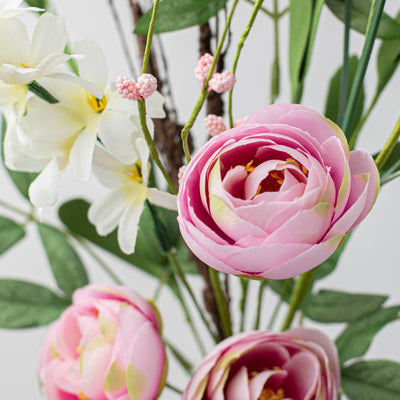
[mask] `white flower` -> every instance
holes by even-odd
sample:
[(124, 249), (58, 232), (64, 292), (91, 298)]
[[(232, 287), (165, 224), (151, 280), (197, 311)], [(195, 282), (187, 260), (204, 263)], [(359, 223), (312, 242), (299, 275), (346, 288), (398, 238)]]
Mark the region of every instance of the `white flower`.
[[(30, 190), (30, 199), (36, 206), (50, 206), (57, 200), (58, 186), (58, 176), (69, 164), (74, 178), (80, 181), (84, 181), (90, 178), (94, 146), (98, 136), (110, 152), (123, 162), (130, 163), (137, 159), (134, 147), (135, 139), (142, 136), (136, 104), (120, 98), (117, 92), (107, 85), (107, 71), (103, 54), (93, 42), (85, 41), (77, 47), (86, 57), (78, 62), (81, 77), (94, 84), (105, 95), (99, 100), (80, 85), (50, 78), (44, 78), (38, 81), (60, 101), (52, 105), (36, 97), (31, 98), (27, 103), (27, 114), (19, 120), (23, 132), (14, 133), (12, 138), (14, 145), (6, 156), (6, 163), (8, 168), (29, 171), (40, 165), (46, 164), (37, 171), (43, 171), (32, 184)], [(162, 96), (157, 92), (148, 101), (148, 117), (163, 117)], [(151, 127), (150, 118), (148, 122)]]
[(93, 169), (96, 176), (103, 184), (111, 189), (105, 196), (95, 200), (89, 209), (88, 214), (89, 221), (95, 225), (98, 234), (105, 235), (111, 232), (118, 226), (118, 242), (122, 251), (129, 254), (134, 252), (140, 217), (146, 200), (156, 205), (173, 210), (177, 210), (176, 196), (156, 189), (147, 187), (149, 171), (148, 166), (149, 151), (146, 142), (142, 137), (135, 140), (135, 148), (137, 152), (137, 160), (131, 164), (124, 164), (115, 159), (100, 146), (96, 146), (94, 154), (94, 162)]
[(0, 0), (0, 19), (6, 19), (14, 17), (27, 11), (42, 11), (42, 9), (35, 7), (19, 7), (19, 6), (22, 2), (22, 0)]

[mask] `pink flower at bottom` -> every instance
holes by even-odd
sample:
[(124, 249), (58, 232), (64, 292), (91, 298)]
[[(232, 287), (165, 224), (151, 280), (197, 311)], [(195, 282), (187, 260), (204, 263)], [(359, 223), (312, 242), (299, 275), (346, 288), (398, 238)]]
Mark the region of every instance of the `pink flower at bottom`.
[(49, 400), (155, 400), (164, 386), (167, 366), (164, 346), (160, 336), (160, 323), (151, 305), (136, 292), (122, 286), (90, 285), (74, 292), (72, 305), (65, 310), (58, 320), (51, 325), (42, 347), (39, 365), (39, 372), (45, 396)]
[(182, 400), (337, 400), (338, 392), (340, 385), (340, 371), (336, 347), (325, 335), (318, 331), (304, 328), (296, 328), (280, 333), (275, 333), (267, 331), (258, 331), (239, 334), (231, 337), (218, 344), (202, 363), (195, 372), (184, 393)]

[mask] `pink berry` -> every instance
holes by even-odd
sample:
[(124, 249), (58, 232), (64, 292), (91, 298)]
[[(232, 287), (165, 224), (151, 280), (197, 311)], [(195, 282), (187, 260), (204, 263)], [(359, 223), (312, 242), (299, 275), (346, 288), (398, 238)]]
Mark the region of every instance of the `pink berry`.
[(210, 88), (216, 92), (219, 93), (227, 92), (233, 88), (235, 83), (236, 83), (236, 79), (233, 73), (228, 71), (225, 71), (221, 73), (214, 73), (208, 84), (209, 88)]
[(118, 77), (117, 82), (115, 85), (115, 87), (118, 92), (121, 96), (122, 97), (131, 100), (137, 100), (140, 98), (138, 88), (136, 83), (134, 80), (127, 77)]
[(139, 94), (139, 95), (143, 101), (144, 100), (148, 98), (156, 91), (157, 87), (157, 81), (155, 77), (153, 75), (149, 74), (143, 74), (138, 78), (137, 82), (137, 86)]
[(214, 58), (211, 54), (207, 53), (206, 53), (202, 56), (201, 56), (194, 70), (195, 75), (196, 79), (200, 81), (203, 85), (204, 83)]
[(213, 114), (209, 114), (205, 119), (204, 122), (205, 128), (208, 134), (213, 137), (218, 135), (223, 132), (227, 129), (225, 125), (222, 117)]
[(244, 124), (247, 118), (246, 116), (245, 118), (241, 119), (239, 119), (235, 121), (233, 126), (236, 127), (240, 126)]

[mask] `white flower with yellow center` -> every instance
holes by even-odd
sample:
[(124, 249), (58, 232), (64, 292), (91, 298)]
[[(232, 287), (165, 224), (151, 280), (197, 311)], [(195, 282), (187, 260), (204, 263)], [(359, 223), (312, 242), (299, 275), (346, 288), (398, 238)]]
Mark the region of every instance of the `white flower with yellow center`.
[[(27, 103), (27, 113), (19, 121), (23, 132), (14, 131), (7, 140), (14, 145), (9, 147), (11, 151), (5, 154), (8, 168), (29, 171), (35, 170), (41, 173), (30, 187), (30, 198), (33, 204), (41, 207), (53, 205), (57, 199), (58, 191), (58, 176), (69, 164), (74, 178), (80, 181), (89, 179), (91, 171), (93, 151), (98, 137), (106, 148), (122, 162), (130, 163), (136, 160), (135, 139), (142, 136), (136, 104), (122, 98), (111, 86), (107, 85), (107, 70), (104, 57), (99, 48), (92, 41), (85, 41), (76, 46), (77, 50), (85, 56), (82, 60), (78, 61), (80, 76), (94, 85), (105, 94), (99, 99), (79, 85), (52, 78), (44, 78), (38, 81), (60, 102), (52, 105), (37, 97), (31, 98)], [(164, 112), (162, 108), (163, 98), (158, 92), (147, 100), (148, 116), (156, 118), (164, 117)], [(147, 119), (150, 129), (152, 129), (151, 119)]]
[(42, 11), (42, 9), (35, 7), (19, 7), (22, 2), (22, 0), (0, 0), (0, 19), (6, 19), (14, 17), (27, 11)]
[(124, 253), (130, 254), (134, 252), (140, 217), (146, 200), (155, 205), (173, 210), (177, 210), (176, 196), (147, 186), (148, 182), (149, 168), (148, 158), (149, 152), (146, 142), (142, 137), (135, 140), (135, 148), (137, 152), (137, 158), (132, 164), (122, 164), (99, 146), (95, 147), (93, 170), (100, 182), (111, 189), (106, 195), (94, 201), (88, 212), (88, 217), (91, 223), (95, 225), (98, 234), (105, 235), (111, 232), (118, 226), (118, 242), (121, 249)]

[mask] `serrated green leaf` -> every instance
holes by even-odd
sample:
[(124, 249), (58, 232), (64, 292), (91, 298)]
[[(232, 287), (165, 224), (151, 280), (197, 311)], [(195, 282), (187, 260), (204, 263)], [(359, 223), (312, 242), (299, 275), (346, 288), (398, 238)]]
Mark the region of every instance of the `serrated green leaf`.
[[(32, 182), (38, 175), (38, 173), (25, 172), (13, 171), (5, 167), (6, 171), (17, 188), (24, 197), (29, 200), (29, 196), (28, 191), (29, 191), (29, 187)], [(4, 165), (4, 154), (3, 143), (7, 127), (7, 123), (3, 115), (1, 123), (2, 125), (0, 143), (1, 150), (0, 152)]]
[[(87, 239), (93, 243), (110, 252), (147, 273), (163, 280), (168, 273), (170, 266), (168, 260), (161, 247), (153, 227), (153, 223), (150, 212), (146, 206), (143, 212), (140, 221), (135, 250), (135, 253), (128, 255), (122, 252), (118, 245), (117, 232), (115, 231), (106, 236), (102, 236), (98, 235), (93, 225), (91, 225), (87, 218), (87, 212), (89, 205), (85, 200), (76, 199), (63, 204), (59, 210), (59, 216), (63, 223), (73, 232)], [(169, 221), (167, 226), (171, 241), (177, 251), (176, 257), (180, 260), (182, 269), (187, 273), (197, 273), (194, 263), (187, 257), (188, 251), (181, 238), (177, 230), (176, 213), (160, 208), (158, 209), (160, 217), (163, 221)], [(170, 278), (167, 283), (176, 291), (176, 282), (171, 273)], [(174, 240), (178, 239), (174, 244)]]
[(340, 363), (342, 364), (350, 359), (362, 356), (368, 349), (374, 337), (384, 326), (397, 318), (400, 310), (400, 305), (387, 308), (380, 308), (349, 323), (345, 329), (336, 340), (336, 345), (338, 350)]
[(312, 320), (325, 323), (340, 322), (348, 322), (356, 319), (377, 309), (387, 300), (387, 296), (364, 294), (355, 294), (329, 290), (322, 290), (308, 297), (307, 301), (302, 308), (304, 315)]
[[(377, 66), (378, 80), (376, 92), (378, 96), (392, 77), (400, 62), (400, 38), (396, 39), (382, 41), (381, 45), (378, 52), (377, 61)], [(400, 11), (394, 19), (400, 24)]]
[(289, 47), (289, 72), (291, 84), (292, 102), (300, 103), (303, 85), (311, 58), (314, 41), (321, 11), (325, 0), (291, 0), (289, 8), (290, 14)]
[[(340, 67), (331, 78), (329, 86), (325, 109), (325, 116), (338, 124), (338, 114), (340, 90), (340, 86), (342, 71), (342, 67)], [(354, 112), (354, 118), (352, 119), (352, 123), (349, 129), (346, 133), (347, 139), (349, 139), (354, 131), (362, 115), (364, 106), (365, 94), (364, 87), (362, 87), (361, 93)], [(349, 58), (348, 71), (348, 76), (347, 101), (350, 91), (354, 78), (359, 60), (356, 55)]]
[(347, 397), (351, 400), (400, 400), (400, 364), (396, 362), (387, 360), (371, 360), (358, 362), (342, 369), (342, 387)]
[(78, 255), (66, 238), (64, 233), (53, 227), (42, 223), (37, 223), (37, 225), (41, 240), (58, 287), (66, 294), (70, 297), (75, 290), (88, 284), (89, 282), (86, 271)]
[[(368, 22), (369, 12), (372, 4), (371, 0), (358, 0), (352, 1), (351, 16), (351, 28), (363, 34), (365, 34)], [(400, 38), (400, 23), (395, 20), (388, 15), (383, 13), (378, 30), (377, 37), (383, 39), (391, 39)], [(326, 4), (335, 16), (344, 22), (345, 18), (345, 0), (326, 0)]]
[[(225, 5), (228, 0), (163, 0), (159, 5), (154, 29), (154, 33), (161, 33), (175, 31), (205, 23), (212, 17), (216, 15)], [(148, 31), (149, 24), (151, 19), (152, 9), (150, 10), (142, 16), (136, 25), (134, 31), (135, 34), (146, 35)]]
[(0, 327), (8, 329), (17, 329), (45, 325), (56, 319), (70, 303), (69, 299), (62, 298), (48, 288), (30, 282), (8, 279), (0, 279)]
[(24, 237), (25, 233), (23, 226), (19, 225), (14, 221), (8, 218), (0, 216), (0, 254), (4, 253), (7, 250), (15, 244)]

